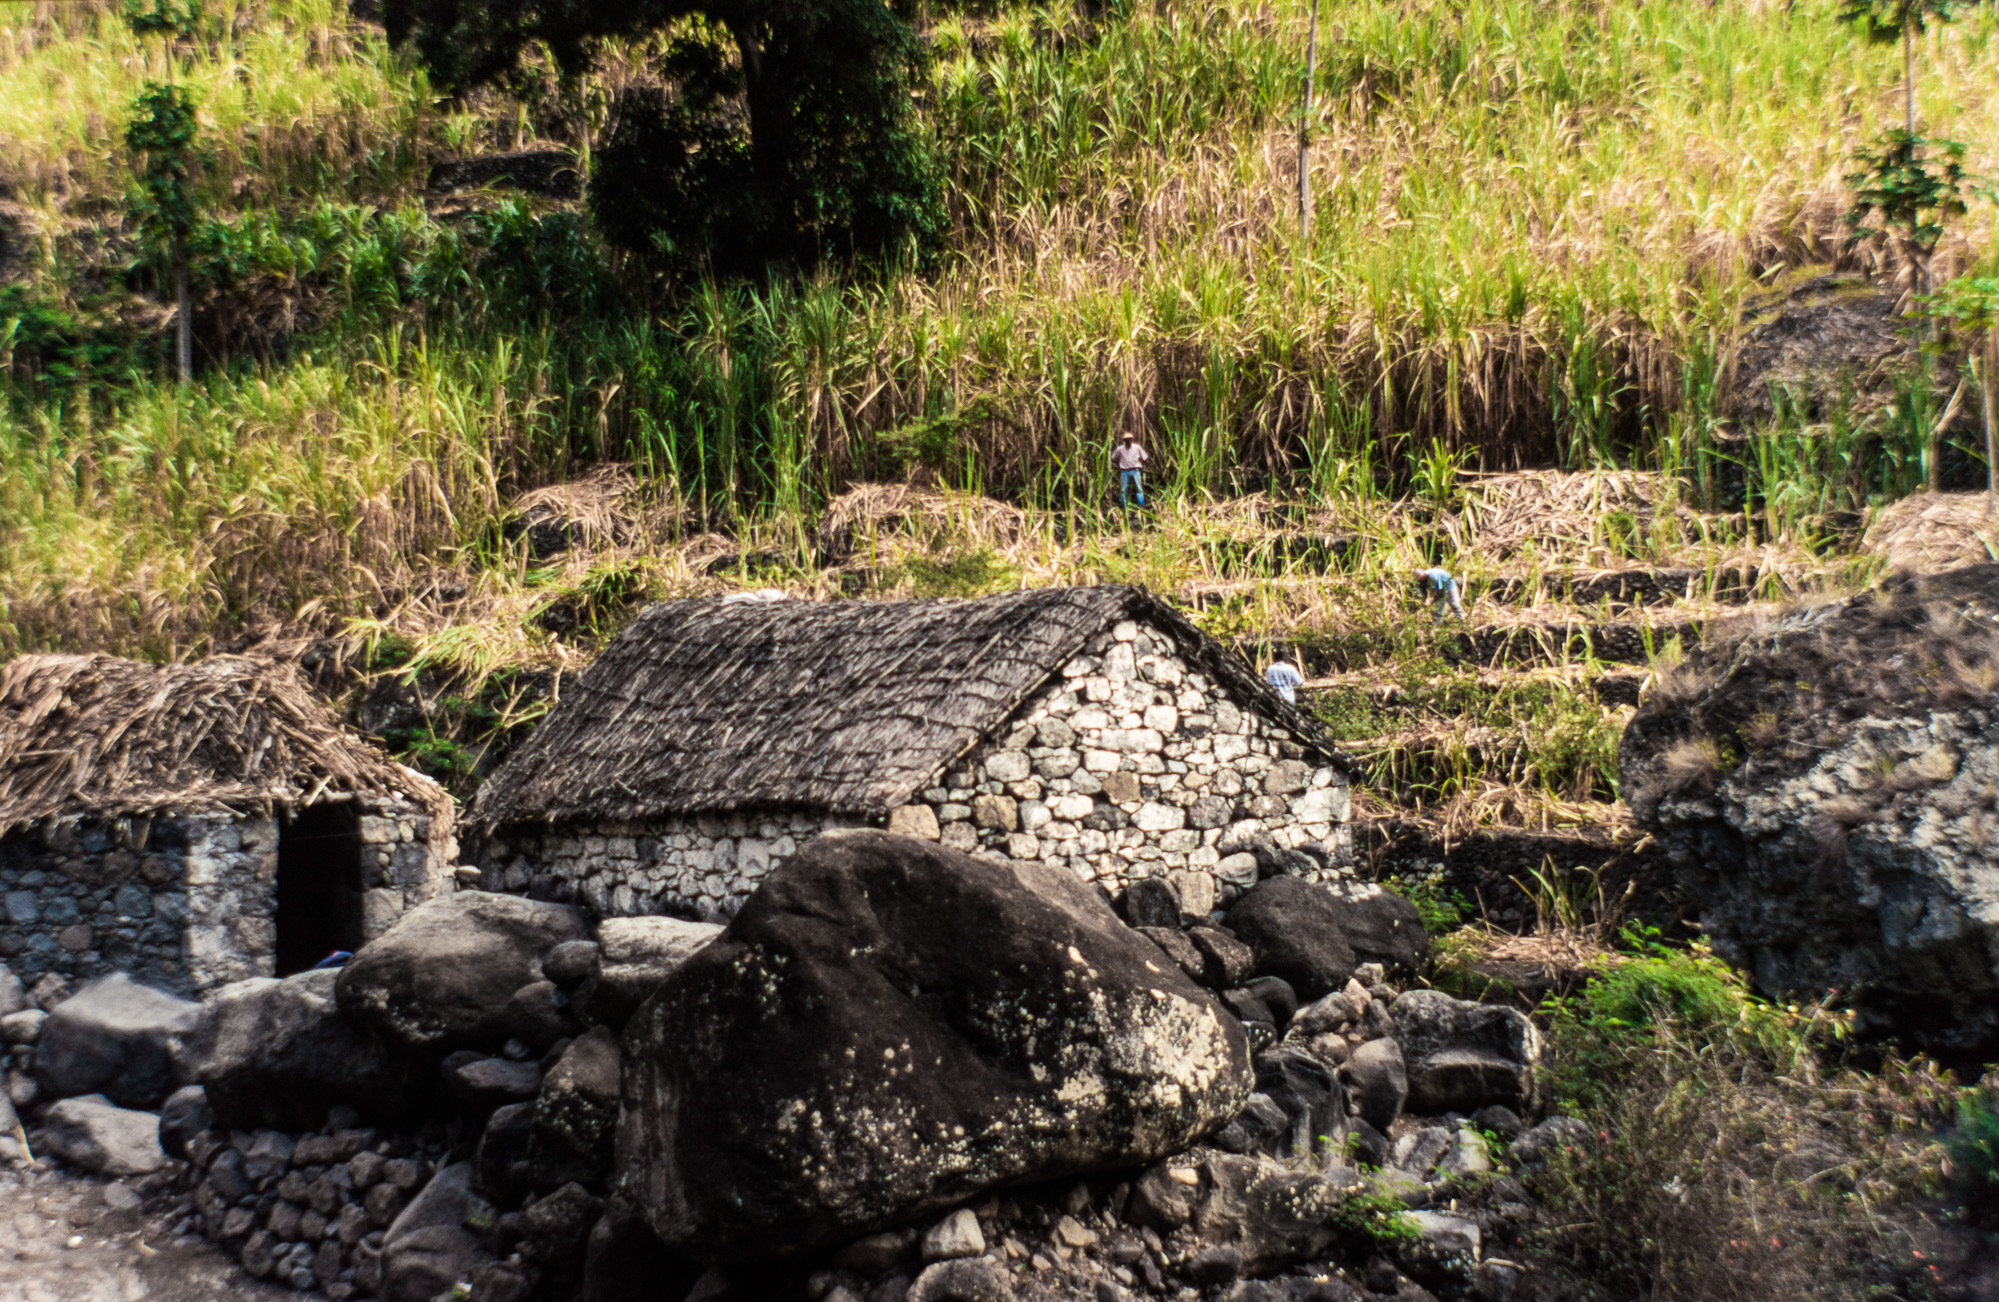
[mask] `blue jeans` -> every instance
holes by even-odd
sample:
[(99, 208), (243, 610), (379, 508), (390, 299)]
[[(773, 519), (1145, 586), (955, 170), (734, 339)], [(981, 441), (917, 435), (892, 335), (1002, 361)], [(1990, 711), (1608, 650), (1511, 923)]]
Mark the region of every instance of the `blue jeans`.
[(1137, 505), (1142, 508), (1147, 506), (1142, 486), (1141, 471), (1137, 469), (1122, 469), (1118, 471), (1119, 495), (1119, 505), (1126, 508), (1129, 504), (1128, 497), (1135, 493)]

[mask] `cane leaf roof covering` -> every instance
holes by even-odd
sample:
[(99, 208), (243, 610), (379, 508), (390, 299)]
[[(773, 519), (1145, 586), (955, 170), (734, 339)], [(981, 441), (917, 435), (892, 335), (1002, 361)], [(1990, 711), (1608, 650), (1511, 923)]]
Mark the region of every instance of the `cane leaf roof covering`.
[(306, 805), (331, 797), (404, 795), (433, 814), (450, 814), (450, 798), (440, 787), (342, 729), (335, 715), (289, 663), (254, 657), (218, 656), (197, 662), (160, 666), (104, 655), (28, 655), (0, 664), (0, 832), (49, 817), (209, 813)]
[(1133, 587), (1039, 589), (970, 600), (851, 602), (688, 600), (649, 607), (572, 683), (539, 729), (483, 785), (469, 817), (480, 828), (532, 821), (622, 821), (733, 810), (799, 808), (878, 817), (906, 802), (998, 727), (1098, 634), (1129, 618), (1171, 636), (1182, 660), (1215, 678), (1233, 699), (1286, 726), (1327, 759), (1310, 722), (1265, 685), (1249, 667), (1159, 599)]

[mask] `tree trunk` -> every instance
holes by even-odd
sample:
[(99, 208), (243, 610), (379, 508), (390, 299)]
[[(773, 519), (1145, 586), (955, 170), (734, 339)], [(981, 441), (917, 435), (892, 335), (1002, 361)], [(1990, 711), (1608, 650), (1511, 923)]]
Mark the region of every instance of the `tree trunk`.
[(191, 349), (191, 309), (185, 243), (176, 238), (173, 249), (176, 301), (176, 358), (178, 381), (184, 386), (191, 383), (192, 368)]
[(792, 88), (785, 74), (785, 61), (781, 51), (773, 56), (757, 23), (749, 21), (728, 21), (727, 25), (742, 57), (746, 100), (750, 124), (752, 166), (763, 201), (768, 205), (770, 228), (764, 233), (765, 255), (779, 259), (791, 256), (799, 215), (789, 208), (788, 174), (792, 151)]
[(1915, 132), (1915, 91), (1913, 71), (1912, 28), (1915, 16), (1912, 6), (1904, 5), (1902, 29), (1904, 52), (1905, 92), (1905, 129), (1912, 138)]
[(1319, 11), (1319, 0), (1312, 0), (1306, 62), (1302, 90), (1298, 140), (1298, 198), (1300, 214), (1301, 245), (1309, 242), (1311, 223), (1310, 160), (1311, 135), (1310, 122), (1315, 74), (1316, 39)]
[(1999, 377), (1995, 377), (1995, 365), (1999, 365), (1999, 325), (1987, 327), (1985, 343), (1986, 355), (1982, 366), (1978, 368), (1982, 403), (1982, 416), (1988, 472), (1988, 489), (1986, 497), (1985, 515), (1989, 517), (1994, 513), (1995, 474), (1999, 474), (1999, 451), (1995, 448), (1995, 403), (1999, 403)]

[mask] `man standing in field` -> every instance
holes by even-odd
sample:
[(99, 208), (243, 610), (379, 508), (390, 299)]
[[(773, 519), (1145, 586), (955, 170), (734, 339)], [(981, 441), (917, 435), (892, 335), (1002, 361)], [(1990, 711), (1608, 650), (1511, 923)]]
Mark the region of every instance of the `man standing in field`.
[(1135, 495), (1137, 505), (1143, 510), (1147, 505), (1142, 482), (1142, 468), (1149, 459), (1148, 454), (1136, 441), (1134, 433), (1127, 431), (1112, 454), (1112, 462), (1118, 478), (1120, 508), (1128, 509), (1130, 496)]

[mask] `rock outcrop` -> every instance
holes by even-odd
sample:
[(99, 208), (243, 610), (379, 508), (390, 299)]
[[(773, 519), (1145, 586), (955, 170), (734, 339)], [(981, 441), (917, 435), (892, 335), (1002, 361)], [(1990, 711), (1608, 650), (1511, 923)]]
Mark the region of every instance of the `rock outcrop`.
[(956, 1202), (985, 1188), (1147, 1161), (1183, 1147), (1236, 1114), (1252, 1084), (1242, 1027), (1072, 874), (1031, 865), (994, 865), (927, 842), (872, 831), (822, 835), (774, 873), (723, 934), (675, 972), (627, 1026), (618, 1158), (624, 1189), (668, 1246), (712, 1261), (765, 1256), (826, 1244)]
[(1774, 621), (1715, 639), (1662, 681), (1628, 726), (1619, 752), (1623, 788), (1640, 821), (1664, 843), (1718, 953), (1751, 973), (1760, 989), (1771, 996), (1814, 998), (1835, 990), (1854, 999), (1866, 1028), (1941, 1049), (1971, 1050), (1999, 1044), (1999, 782), (1999, 565), (1981, 565), (1929, 578), (1907, 578), (1850, 600), (1794, 609)]

